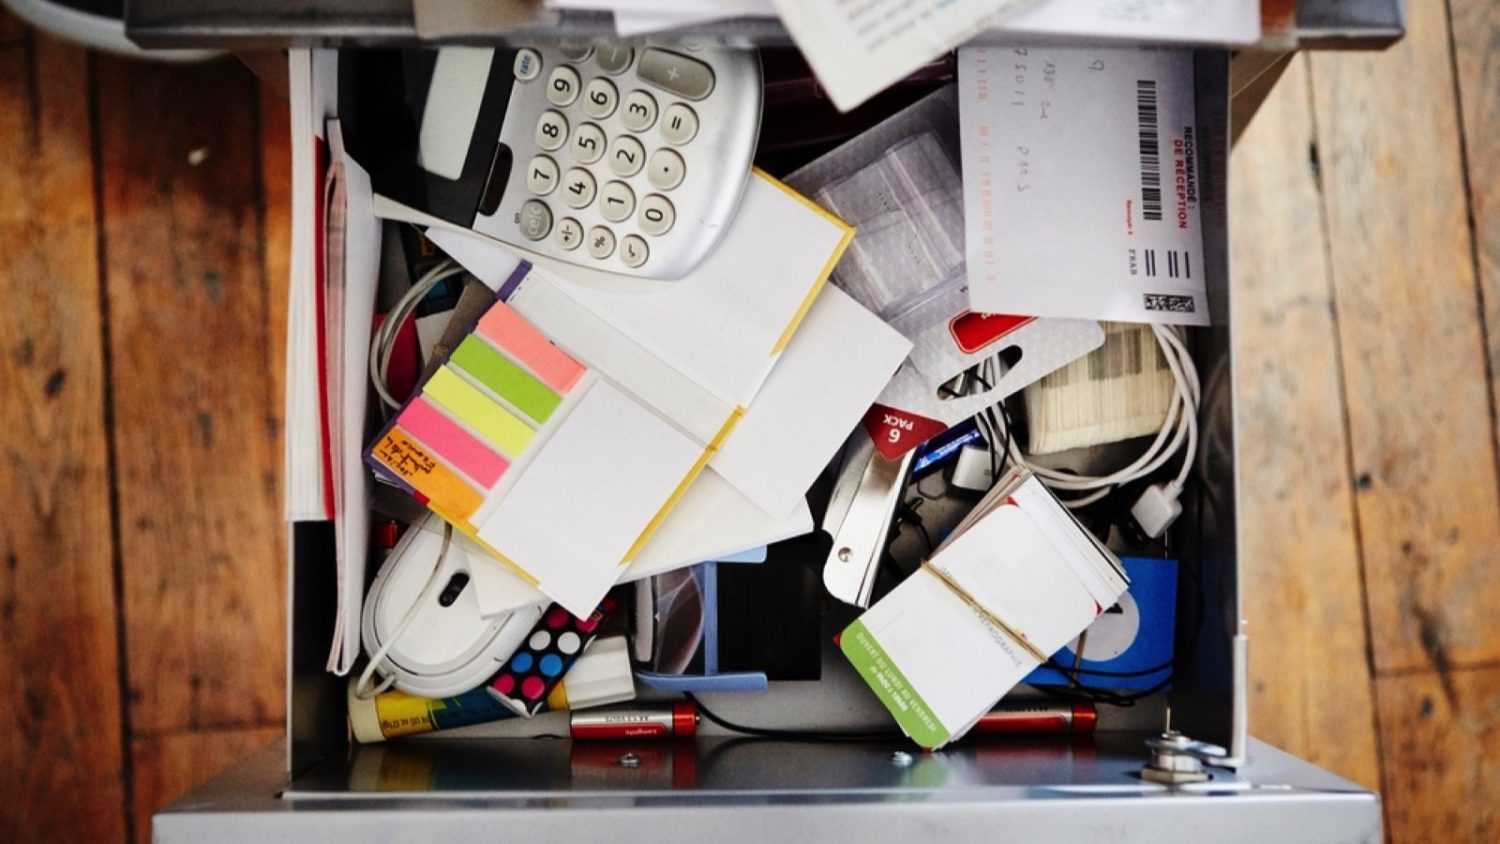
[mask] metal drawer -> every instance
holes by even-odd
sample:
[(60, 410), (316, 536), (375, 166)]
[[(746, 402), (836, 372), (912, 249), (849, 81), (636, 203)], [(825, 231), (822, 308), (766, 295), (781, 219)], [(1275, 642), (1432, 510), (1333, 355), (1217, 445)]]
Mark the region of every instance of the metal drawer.
[[(1191, 338), (1205, 385), (1198, 473), (1172, 536), (1177, 557), (1198, 560), (1207, 605), (1189, 663), (1180, 667), (1170, 696), (1173, 724), (1192, 737), (1223, 746), (1242, 762), (1237, 771), (1216, 769), (1211, 782), (1172, 790), (1139, 779), (1146, 735), (1159, 725), (1165, 698), (1101, 719), (1101, 732), (1087, 746), (1060, 741), (964, 741), (933, 755), (899, 743), (812, 744), (706, 735), (693, 742), (623, 746), (539, 739), (438, 739), (373, 746), (350, 745), (344, 720), (344, 682), (323, 672), (334, 612), (333, 530), (322, 523), (296, 525), (290, 544), (288, 737), (286, 746), (259, 756), (156, 816), (153, 833), (158, 842), (458, 837), (482, 828), (526, 838), (637, 837), (658, 841), (818, 836), (897, 841), (936, 831), (947, 838), (1107, 837), (1112, 840), (1379, 840), (1382, 818), (1378, 795), (1246, 737), (1247, 654), (1238, 594), (1233, 367), (1230, 355), (1228, 236), (1229, 56), (1222, 50), (1202, 50), (1196, 55), (1205, 255), (1214, 328), (1194, 330)], [(885, 715), (863, 690), (841, 691), (851, 672), (832, 654), (820, 683), (775, 684), (765, 697), (712, 699), (731, 717), (775, 726), (815, 707), (839, 708), (847, 719)], [(637, 765), (621, 764), (624, 753), (635, 752)]]

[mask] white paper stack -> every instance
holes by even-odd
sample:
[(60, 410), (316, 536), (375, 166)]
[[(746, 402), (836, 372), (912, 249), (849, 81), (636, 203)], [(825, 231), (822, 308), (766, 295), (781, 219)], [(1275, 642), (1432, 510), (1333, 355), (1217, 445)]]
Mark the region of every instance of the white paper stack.
[(1028, 472), (1013, 470), (974, 508), (924, 566), (879, 601), (841, 633), (840, 649), (893, 715), (903, 731), (923, 748), (936, 749), (959, 737), (1046, 658), (1073, 639), (1122, 595), (1129, 584), (1122, 565)]

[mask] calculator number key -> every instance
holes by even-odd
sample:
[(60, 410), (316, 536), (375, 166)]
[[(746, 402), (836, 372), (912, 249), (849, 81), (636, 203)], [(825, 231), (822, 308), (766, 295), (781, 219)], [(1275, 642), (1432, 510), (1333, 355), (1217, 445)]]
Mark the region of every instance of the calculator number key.
[(671, 144), (679, 146), (689, 143), (695, 137), (699, 127), (699, 123), (696, 113), (689, 107), (680, 103), (674, 103), (666, 109), (663, 115), (661, 129), (662, 136)]
[(638, 222), (639, 227), (646, 235), (659, 236), (664, 234), (671, 229), (675, 222), (675, 209), (671, 202), (659, 194), (650, 194), (641, 201)]
[(620, 181), (610, 181), (605, 184), (600, 196), (600, 212), (607, 221), (614, 223), (623, 222), (629, 218), (634, 211), (636, 202), (635, 195), (629, 186)]
[(557, 225), (557, 239), (561, 248), (566, 251), (573, 251), (581, 244), (584, 234), (583, 226), (573, 217), (565, 217)]
[(572, 168), (567, 173), (564, 179), (563, 196), (566, 203), (574, 209), (581, 209), (587, 207), (594, 200), (597, 190), (596, 182), (593, 176), (587, 171), (580, 168)]
[(636, 90), (627, 95), (623, 103), (622, 120), (626, 127), (633, 132), (642, 132), (650, 128), (655, 123), (658, 113), (658, 107), (654, 98), (644, 91)]
[(591, 256), (599, 260), (607, 259), (614, 251), (616, 243), (615, 236), (611, 230), (603, 226), (595, 226), (588, 231), (588, 249)]
[(623, 237), (620, 244), (621, 258), (626, 266), (633, 269), (642, 266), (649, 257), (649, 248), (645, 240), (634, 234)]
[(553, 218), (550, 209), (545, 203), (535, 199), (524, 202), (518, 213), (517, 222), (524, 236), (533, 241), (538, 241), (546, 237), (551, 230)]
[(559, 149), (567, 140), (569, 127), (566, 118), (556, 111), (549, 110), (540, 115), (535, 134), (535, 142), (538, 147), (544, 150), (551, 151)]
[(618, 92), (613, 84), (602, 78), (594, 78), (588, 84), (584, 93), (584, 111), (590, 116), (596, 119), (604, 119), (609, 117), (615, 110), (618, 103)]
[(547, 98), (554, 105), (561, 107), (568, 106), (577, 99), (581, 83), (578, 73), (569, 66), (559, 66), (552, 71), (547, 84)]
[(645, 151), (643, 145), (631, 136), (623, 135), (617, 137), (611, 145), (609, 153), (609, 167), (617, 175), (624, 177), (632, 176), (641, 170), (645, 162)]
[(670, 149), (663, 148), (651, 153), (647, 169), (647, 179), (654, 188), (665, 191), (672, 190), (681, 184), (685, 177), (686, 165), (681, 156)]
[(552, 158), (544, 155), (540, 155), (533, 158), (528, 166), (527, 177), (528, 190), (533, 194), (540, 196), (546, 196), (556, 189), (560, 173), (558, 166)]
[(596, 125), (589, 123), (583, 123), (577, 129), (573, 135), (570, 147), (571, 155), (580, 162), (586, 164), (592, 164), (600, 159), (604, 155), (606, 148), (606, 137), (604, 132)]

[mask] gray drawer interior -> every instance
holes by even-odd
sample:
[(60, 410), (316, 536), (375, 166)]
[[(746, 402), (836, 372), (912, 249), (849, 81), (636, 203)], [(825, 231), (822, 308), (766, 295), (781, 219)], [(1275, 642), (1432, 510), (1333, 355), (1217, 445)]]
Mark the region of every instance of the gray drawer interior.
[[(1206, 613), (1194, 607), (1189, 615), (1201, 620), (1190, 644), (1191, 662), (1180, 666), (1170, 699), (1175, 724), (1195, 738), (1230, 748), (1236, 744), (1234, 707), (1236, 678), (1233, 642), (1237, 606), (1232, 437), (1232, 398), (1229, 379), (1227, 228), (1223, 187), (1227, 170), (1227, 53), (1205, 49), (1197, 55), (1198, 124), (1203, 139), (1201, 195), (1206, 241), (1205, 253), (1214, 327), (1194, 331), (1192, 339), (1204, 381), (1202, 466), (1170, 541), (1178, 557), (1201, 572)], [(295, 525), (291, 567), (291, 657), (289, 725), (292, 772), (299, 774), (349, 754), (344, 725), (344, 681), (322, 670), (333, 624), (332, 531), (326, 524)], [(865, 729), (889, 727), (888, 716), (832, 646), (832, 635), (854, 618), (855, 609), (829, 614), (821, 682), (777, 683), (765, 695), (728, 695), (705, 698), (715, 711), (740, 722), (772, 727), (816, 724), (827, 729)], [(1166, 694), (1128, 709), (1101, 708), (1101, 730), (1148, 730), (1161, 726)], [(1197, 591), (1184, 589), (1183, 601), (1197, 601)], [(712, 724), (703, 724), (705, 734), (718, 732)], [(355, 758), (368, 749), (355, 747)]]

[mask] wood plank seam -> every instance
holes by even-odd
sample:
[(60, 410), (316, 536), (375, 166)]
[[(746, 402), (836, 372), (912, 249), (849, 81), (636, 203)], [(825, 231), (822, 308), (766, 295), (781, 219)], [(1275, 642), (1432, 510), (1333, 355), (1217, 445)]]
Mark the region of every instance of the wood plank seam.
[(108, 477), (107, 491), (111, 540), (113, 547), (111, 564), (115, 607), (117, 682), (120, 696), (122, 804), (126, 841), (136, 840), (134, 811), (134, 767), (131, 749), (133, 734), (130, 711), (130, 681), (125, 603), (124, 569), (120, 520), (118, 461), (114, 407), (112, 338), (107, 285), (107, 248), (103, 186), (103, 161), (96, 54), (91, 50), (87, 57), (87, 92), (93, 168), (93, 199), (98, 226), (95, 231), (101, 352), (103, 419)]
[[(1467, 662), (1460, 664), (1451, 664), (1445, 667), (1445, 672), (1452, 674), (1460, 674), (1500, 670), (1500, 659)], [(1378, 672), (1378, 678), (1389, 678), (1412, 677), (1443, 673), (1431, 666), (1411, 666), (1386, 668)]]
[[(1306, 64), (1305, 89), (1311, 120), (1312, 140), (1309, 151), (1309, 163), (1318, 197), (1320, 228), (1322, 232), (1320, 247), (1324, 252), (1325, 273), (1322, 280), (1327, 294), (1334, 337), (1335, 380), (1341, 400), (1339, 417), (1343, 430), (1345, 477), (1352, 488), (1354, 473), (1353, 434), (1348, 405), (1348, 387), (1343, 345), (1339, 340), (1339, 326), (1340, 316), (1336, 283), (1333, 277), (1334, 268), (1325, 184), (1319, 156), (1320, 128), (1314, 85), (1315, 68), (1309, 60)], [(1365, 656), (1368, 670), (1377, 774), (1380, 782), (1385, 783), (1385, 755), (1380, 717), (1371, 602), (1367, 580), (1367, 562), (1356, 490), (1351, 489), (1349, 498), (1350, 518), (1355, 544), (1359, 575), (1361, 613), (1364, 630)], [(1383, 822), (1389, 828), (1389, 808), (1382, 799)]]
[(284, 720), (254, 719), (242, 722), (217, 723), (210, 725), (184, 725), (155, 730), (138, 731), (132, 734), (134, 739), (167, 739), (185, 736), (246, 732), (273, 729), (282, 729), (286, 726)]
[[(1455, 104), (1455, 116), (1457, 124), (1457, 142), (1469, 234), (1470, 258), (1473, 269), (1479, 330), (1484, 350), (1491, 349), (1491, 330), (1487, 317), (1484, 269), (1481, 262), (1481, 240), (1483, 236), (1476, 219), (1472, 171), (1462, 87), (1461, 71), (1458, 60), (1452, 0), (1445, 0), (1444, 5), (1447, 26), (1448, 52), (1452, 81), (1452, 94)], [(1496, 407), (1494, 362), (1487, 352), (1482, 358), (1486, 383), (1492, 386), (1486, 392), (1491, 431), (1495, 434), (1495, 446), (1492, 450), (1497, 483), (1500, 487), (1500, 415)], [(1444, 688), (1452, 703), (1454, 693), (1452, 681), (1445, 681)]]

